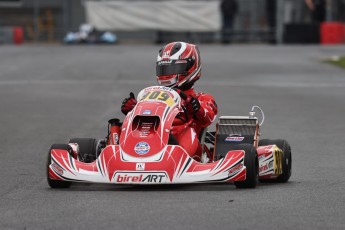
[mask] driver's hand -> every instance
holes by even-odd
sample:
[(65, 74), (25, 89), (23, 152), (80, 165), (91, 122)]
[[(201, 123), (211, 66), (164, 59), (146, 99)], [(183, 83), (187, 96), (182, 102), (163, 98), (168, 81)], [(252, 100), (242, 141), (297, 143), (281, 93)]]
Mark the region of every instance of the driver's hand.
[(131, 92), (129, 97), (124, 99), (122, 103), (121, 109), (122, 113), (126, 115), (134, 108), (137, 103), (137, 101), (136, 100), (133, 92)]
[(198, 99), (194, 97), (190, 96), (189, 96), (187, 100), (187, 102), (186, 107), (189, 114), (193, 114), (194, 115), (198, 110), (199, 112), (200, 107), (200, 103)]

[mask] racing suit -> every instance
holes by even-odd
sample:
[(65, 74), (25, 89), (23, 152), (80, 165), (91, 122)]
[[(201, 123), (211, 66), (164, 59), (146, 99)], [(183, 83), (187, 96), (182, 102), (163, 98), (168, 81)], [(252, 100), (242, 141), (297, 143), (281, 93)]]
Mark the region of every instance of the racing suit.
[(199, 137), (204, 128), (207, 128), (214, 120), (218, 112), (218, 108), (213, 96), (203, 93), (196, 93), (193, 88), (183, 91), (188, 97), (193, 97), (197, 99), (200, 103), (200, 107), (198, 111), (194, 111), (187, 106), (189, 120), (192, 120), (190, 124), (187, 121), (187, 125), (183, 125), (173, 126), (171, 133), (175, 136), (180, 146), (186, 150), (188, 154), (196, 160), (200, 160), (201, 155), (202, 151), (202, 147), (199, 141)]

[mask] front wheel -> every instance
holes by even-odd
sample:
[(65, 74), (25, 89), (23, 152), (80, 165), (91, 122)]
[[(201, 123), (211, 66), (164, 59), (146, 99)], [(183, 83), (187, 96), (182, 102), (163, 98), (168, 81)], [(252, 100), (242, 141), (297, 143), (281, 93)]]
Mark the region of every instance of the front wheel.
[(51, 188), (67, 188), (71, 186), (72, 182), (68, 181), (58, 180), (51, 179), (49, 173), (49, 167), (51, 163), (51, 150), (54, 149), (58, 149), (67, 150), (71, 155), (72, 151), (72, 150), (70, 146), (66, 144), (53, 144), (50, 149), (48, 153), (46, 168), (46, 172), (47, 180), (48, 183)]
[(282, 167), (283, 173), (277, 177), (276, 181), (278, 182), (285, 183), (288, 181), (291, 176), (292, 160), (291, 151), (291, 147), (289, 143), (285, 140), (280, 139), (274, 140), (266, 139), (264, 139), (259, 141), (259, 146), (271, 145), (275, 145), (274, 144), (283, 151)]
[(234, 150), (243, 150), (245, 151), (244, 164), (246, 167), (246, 180), (242, 181), (238, 181), (234, 182), (236, 187), (239, 188), (255, 188), (258, 182), (258, 177), (259, 173), (258, 168), (258, 157), (256, 149), (253, 145), (249, 144), (240, 144), (236, 146), (235, 146)]

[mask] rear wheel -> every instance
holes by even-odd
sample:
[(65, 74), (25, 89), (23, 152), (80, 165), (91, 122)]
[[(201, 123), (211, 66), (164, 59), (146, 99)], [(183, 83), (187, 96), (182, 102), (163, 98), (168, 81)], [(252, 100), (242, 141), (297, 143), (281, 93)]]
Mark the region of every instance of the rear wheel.
[(234, 185), (238, 188), (255, 188), (258, 182), (258, 157), (256, 149), (253, 145), (249, 144), (240, 144), (235, 146), (234, 150), (243, 150), (245, 151), (244, 164), (246, 167), (246, 180), (242, 181), (236, 181)]
[(259, 146), (272, 145), (274, 144), (282, 150), (283, 151), (282, 168), (283, 172), (281, 175), (280, 174), (276, 180), (277, 182), (286, 183), (289, 179), (291, 176), (292, 159), (291, 152), (291, 147), (289, 143), (285, 140), (279, 139), (275, 140), (265, 139), (264, 139), (259, 141)]
[(69, 140), (69, 143), (77, 143), (79, 147), (78, 157), (80, 161), (87, 163), (93, 162), (97, 157), (97, 150), (98, 142), (96, 139), (92, 138), (73, 138)]
[(51, 163), (51, 150), (54, 149), (58, 149), (67, 150), (70, 154), (72, 153), (72, 149), (69, 145), (65, 144), (53, 144), (50, 149), (48, 153), (48, 155), (46, 167), (47, 181), (50, 187), (53, 188), (66, 188), (70, 187), (72, 182), (68, 181), (56, 180), (51, 179), (49, 175), (49, 167)]

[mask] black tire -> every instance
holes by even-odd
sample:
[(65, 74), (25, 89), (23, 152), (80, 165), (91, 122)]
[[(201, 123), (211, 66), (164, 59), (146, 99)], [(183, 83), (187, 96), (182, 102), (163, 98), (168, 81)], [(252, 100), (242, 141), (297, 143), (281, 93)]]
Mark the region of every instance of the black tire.
[(98, 142), (96, 139), (92, 138), (71, 138), (69, 141), (69, 143), (76, 143), (79, 145), (79, 149), (78, 156), (80, 161), (87, 163), (89, 163), (93, 161), (97, 158), (97, 146)]
[(245, 151), (244, 164), (245, 165), (247, 169), (246, 176), (246, 180), (242, 181), (237, 181), (234, 183), (237, 188), (255, 188), (258, 182), (258, 157), (256, 149), (253, 145), (249, 144), (240, 144), (235, 146), (234, 150), (243, 150)]
[(47, 160), (46, 169), (47, 181), (50, 187), (53, 188), (68, 188), (71, 186), (72, 182), (68, 181), (56, 180), (50, 179), (49, 174), (49, 166), (51, 163), (51, 150), (54, 149), (60, 149), (69, 151), (70, 155), (72, 152), (72, 150), (70, 146), (66, 144), (53, 144), (49, 150)]
[(285, 140), (279, 139), (274, 140), (268, 139), (264, 139), (259, 141), (259, 146), (270, 145), (276, 144), (283, 152), (283, 157), (282, 168), (283, 172), (281, 175), (280, 174), (276, 180), (278, 182), (282, 183), (286, 183), (289, 179), (291, 176), (292, 159), (291, 152), (291, 147), (289, 143)]

